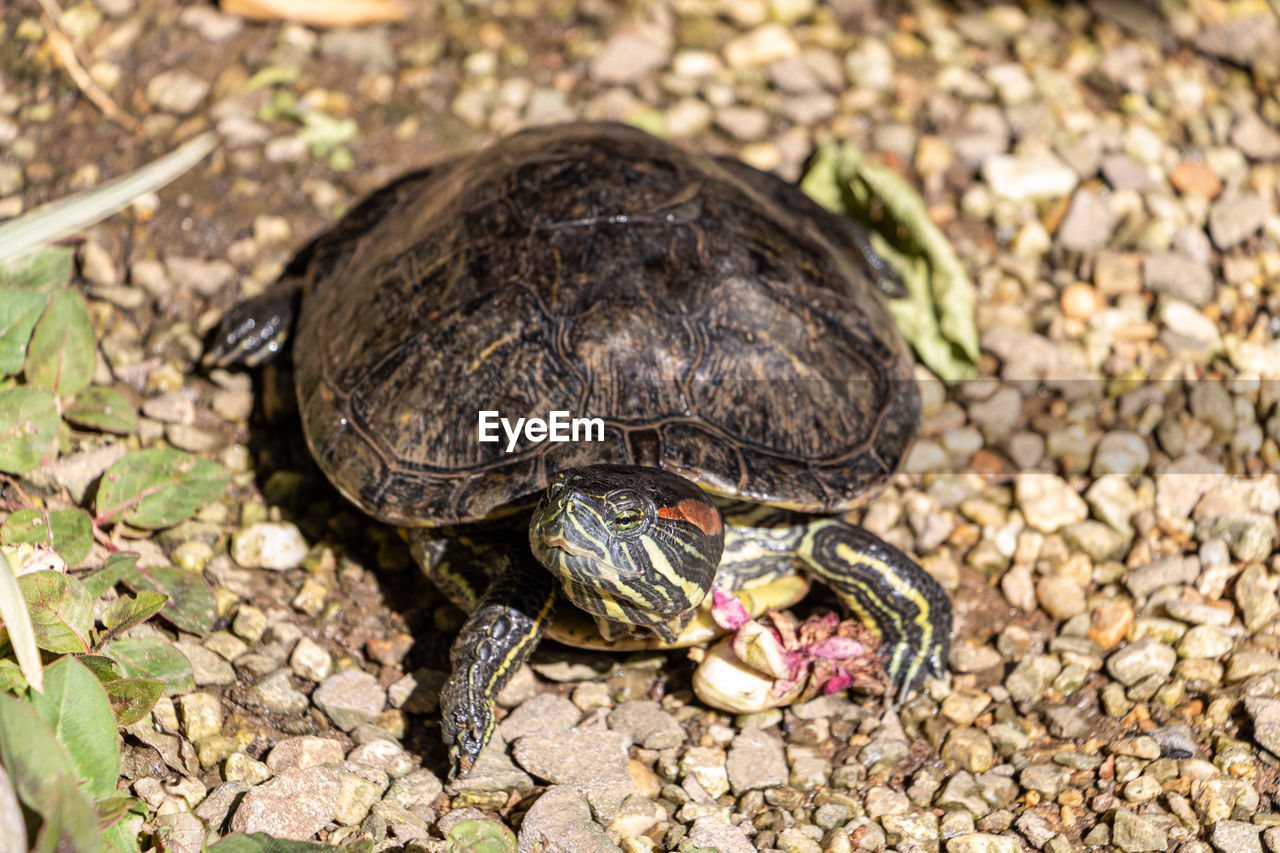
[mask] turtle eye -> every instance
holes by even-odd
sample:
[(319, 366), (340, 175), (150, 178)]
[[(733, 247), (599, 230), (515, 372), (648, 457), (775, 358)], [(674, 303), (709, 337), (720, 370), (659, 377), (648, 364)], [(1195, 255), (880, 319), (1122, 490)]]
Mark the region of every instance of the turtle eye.
[(551, 481), (543, 492), (539, 505), (546, 508), (563, 490), (565, 486), (565, 479), (562, 477), (557, 477)]
[(612, 533), (630, 537), (645, 529), (652, 514), (652, 508), (643, 496), (629, 490), (621, 490), (606, 497), (609, 511), (609, 528)]
[(617, 532), (628, 533), (639, 529), (645, 521), (645, 513), (637, 506), (620, 510), (613, 516), (612, 525)]

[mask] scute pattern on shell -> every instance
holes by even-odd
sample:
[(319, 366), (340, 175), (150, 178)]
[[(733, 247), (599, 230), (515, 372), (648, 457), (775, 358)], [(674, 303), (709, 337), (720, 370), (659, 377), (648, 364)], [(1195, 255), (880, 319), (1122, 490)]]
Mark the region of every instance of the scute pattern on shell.
[[(406, 177), (373, 195), (316, 246), (296, 341), (297, 383), (307, 440), (331, 479), (365, 511), (387, 522), (408, 525), (467, 522), (490, 516), (541, 490), (551, 472), (596, 463), (659, 465), (725, 494), (817, 513), (843, 510), (893, 470), (918, 426), (919, 400), (906, 350), (883, 303), (843, 237), (850, 226), (777, 178), (735, 162), (694, 154), (623, 125), (586, 124), (527, 130), (479, 152)], [(543, 416), (555, 409), (606, 421), (605, 442), (525, 444), (509, 455), (500, 444), (476, 441), (480, 409), (498, 410), (506, 416)]]

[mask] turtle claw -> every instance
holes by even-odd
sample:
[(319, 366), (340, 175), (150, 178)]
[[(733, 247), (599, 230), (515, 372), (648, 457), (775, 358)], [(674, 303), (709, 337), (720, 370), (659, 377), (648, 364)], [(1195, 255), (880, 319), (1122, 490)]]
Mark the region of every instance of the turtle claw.
[(474, 711), (455, 710), (451, 713), (446, 713), (443, 718), (443, 739), (448, 749), (450, 767), (448, 777), (450, 781), (465, 778), (472, 770), (481, 752), (490, 739), (492, 732), (491, 714), (484, 710)]
[(461, 752), (456, 746), (449, 750), (450, 768), (448, 774), (448, 781), (452, 782), (466, 777), (471, 771), (475, 763), (475, 757)]

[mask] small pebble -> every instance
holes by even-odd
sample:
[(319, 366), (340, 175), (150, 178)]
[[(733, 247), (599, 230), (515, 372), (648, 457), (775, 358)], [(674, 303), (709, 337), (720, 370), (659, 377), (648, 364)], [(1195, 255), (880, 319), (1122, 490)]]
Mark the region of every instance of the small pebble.
[(179, 115), (188, 115), (194, 113), (209, 91), (209, 84), (201, 78), (182, 70), (160, 72), (151, 78), (145, 89), (147, 100), (154, 106), (161, 110)]
[(280, 571), (300, 567), (310, 548), (296, 526), (287, 522), (258, 522), (233, 534), (230, 551), (232, 558), (239, 565), (251, 568), (263, 568)]
[(295, 674), (310, 681), (320, 682), (327, 678), (332, 669), (332, 659), (327, 651), (309, 638), (303, 636), (295, 646), (290, 658), (290, 665)]
[(1085, 282), (1075, 282), (1064, 289), (1060, 302), (1063, 311), (1065, 315), (1079, 319), (1087, 319), (1093, 316), (1102, 306), (1102, 302), (1096, 290)]
[(340, 728), (347, 732), (360, 723), (372, 721), (385, 708), (386, 694), (375, 677), (360, 670), (352, 669), (332, 675), (323, 680), (312, 695), (313, 702)]

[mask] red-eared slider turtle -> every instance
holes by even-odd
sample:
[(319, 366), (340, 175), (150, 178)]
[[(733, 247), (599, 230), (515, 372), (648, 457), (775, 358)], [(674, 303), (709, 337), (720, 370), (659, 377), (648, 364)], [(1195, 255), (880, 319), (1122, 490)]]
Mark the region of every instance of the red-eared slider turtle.
[[(884, 643), (886, 671), (901, 694), (944, 666), (951, 623), (951, 607), (941, 587), (905, 554), (838, 516), (894, 470), (918, 427), (919, 403), (910, 357), (875, 287), (887, 279), (861, 228), (822, 209), (782, 180), (733, 160), (698, 155), (621, 124), (575, 124), (522, 131), (481, 151), (406, 176), (369, 197), (305, 253), (305, 279), (240, 305), (222, 324), (212, 360), (254, 362), (277, 351), (291, 333), (299, 406), (309, 447), (332, 483), (370, 516), (405, 528), (425, 572), (470, 615), (451, 650), (452, 672), (442, 695), (443, 729), (455, 773), (466, 773), (494, 730), (494, 696), (544, 634), (580, 645), (620, 648), (689, 644), (710, 635), (701, 607), (711, 588), (752, 591), (774, 605), (803, 595), (809, 574), (824, 580)], [(497, 418), (551, 418), (513, 443), (492, 425)], [(553, 441), (557, 417), (567, 438), (569, 418), (599, 418), (570, 441)], [(483, 417), (500, 439), (481, 442)], [(490, 520), (515, 513), (522, 529)]]

